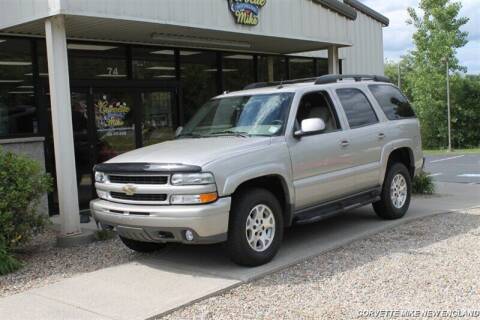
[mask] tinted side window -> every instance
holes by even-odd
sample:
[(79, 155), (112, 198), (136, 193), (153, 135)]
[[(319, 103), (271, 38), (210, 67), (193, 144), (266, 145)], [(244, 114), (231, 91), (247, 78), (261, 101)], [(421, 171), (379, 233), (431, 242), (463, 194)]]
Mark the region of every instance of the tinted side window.
[(345, 89), (338, 89), (337, 94), (345, 111), (351, 129), (374, 124), (378, 123), (378, 119), (370, 103), (365, 95), (361, 90), (352, 88)]
[(412, 118), (416, 116), (409, 102), (405, 96), (396, 88), (392, 86), (388, 85), (371, 85), (368, 87), (381, 107), (389, 120), (395, 120), (407, 118)]

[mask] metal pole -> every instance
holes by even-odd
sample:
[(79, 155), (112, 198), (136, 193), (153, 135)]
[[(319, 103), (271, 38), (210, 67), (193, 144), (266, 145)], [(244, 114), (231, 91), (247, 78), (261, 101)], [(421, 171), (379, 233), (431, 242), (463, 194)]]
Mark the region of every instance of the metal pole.
[(401, 89), (401, 62), (399, 62), (398, 65), (398, 88)]
[(447, 94), (447, 100), (448, 120), (448, 152), (451, 152), (452, 150), (451, 128), (451, 112), (450, 93), (449, 73), (449, 63), (447, 58), (446, 63), (446, 74)]

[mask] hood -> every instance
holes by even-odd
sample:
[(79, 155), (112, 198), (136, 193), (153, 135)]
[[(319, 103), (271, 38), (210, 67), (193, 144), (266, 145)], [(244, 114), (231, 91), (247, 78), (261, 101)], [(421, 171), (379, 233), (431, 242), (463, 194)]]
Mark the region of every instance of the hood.
[(229, 157), (244, 153), (250, 150), (268, 146), (272, 139), (268, 137), (252, 137), (248, 138), (234, 137), (227, 137), (202, 138), (198, 139), (181, 139), (169, 141), (128, 152), (107, 161), (107, 163), (158, 163), (181, 164), (203, 166), (222, 157)]

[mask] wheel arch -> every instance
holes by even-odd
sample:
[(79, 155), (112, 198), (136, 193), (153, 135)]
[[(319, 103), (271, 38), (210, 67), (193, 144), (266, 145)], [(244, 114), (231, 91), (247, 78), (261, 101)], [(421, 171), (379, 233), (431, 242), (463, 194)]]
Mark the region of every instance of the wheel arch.
[(247, 179), (238, 184), (232, 194), (233, 200), (239, 194), (244, 191), (251, 188), (260, 188), (265, 189), (271, 192), (277, 199), (282, 207), (284, 220), (284, 226), (288, 227), (292, 225), (293, 217), (293, 204), (291, 192), (287, 181), (283, 175), (277, 173), (273, 173)]

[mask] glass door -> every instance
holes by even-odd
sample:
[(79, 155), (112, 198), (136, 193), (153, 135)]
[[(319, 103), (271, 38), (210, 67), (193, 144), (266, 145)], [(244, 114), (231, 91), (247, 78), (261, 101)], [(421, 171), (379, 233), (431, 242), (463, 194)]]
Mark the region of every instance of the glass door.
[(88, 91), (79, 89), (73, 89), (71, 93), (72, 123), (74, 139), (74, 146), (77, 183), (79, 199), (79, 205), (81, 210), (89, 208), (88, 207), (94, 191), (92, 187), (93, 183), (92, 164), (92, 158), (94, 154), (94, 151), (92, 147), (92, 139), (90, 130), (90, 126), (92, 115), (89, 105), (89, 100), (90, 102)]
[(141, 116), (142, 131), (141, 136), (143, 146), (147, 146), (163, 142), (174, 138), (177, 125), (177, 115), (174, 108), (174, 95), (172, 90), (165, 89), (167, 90), (153, 90), (151, 91), (141, 90), (139, 94), (142, 115)]
[(95, 128), (96, 152), (95, 163), (101, 163), (106, 161), (121, 154), (132, 150), (137, 147), (135, 128), (136, 118), (135, 114), (136, 108), (136, 96), (134, 91), (113, 89), (93, 89), (93, 106), (95, 118)]

